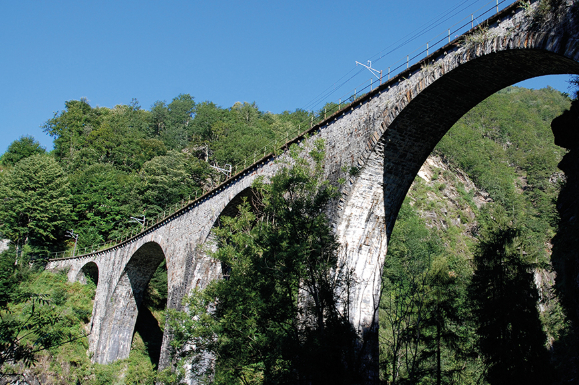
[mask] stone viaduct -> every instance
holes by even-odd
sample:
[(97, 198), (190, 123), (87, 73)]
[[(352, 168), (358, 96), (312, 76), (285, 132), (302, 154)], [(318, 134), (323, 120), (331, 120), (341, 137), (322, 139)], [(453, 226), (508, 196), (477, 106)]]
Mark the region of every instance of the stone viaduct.
[[(351, 293), (350, 320), (359, 332), (360, 339), (367, 341), (366, 363), (368, 384), (377, 381), (377, 312), (380, 293), (382, 267), (391, 233), (401, 204), (420, 167), (442, 137), (460, 117), (480, 102), (500, 89), (526, 79), (547, 74), (579, 74), (579, 4), (572, 0), (543, 0), (542, 11), (538, 2), (526, 8), (516, 2), (465, 34), (451, 42), (338, 112), (287, 144), (305, 145), (314, 138), (324, 138), (326, 146), (325, 174), (332, 182), (343, 176), (342, 166), (356, 167), (361, 171), (341, 186), (341, 197), (327, 209), (341, 246), (341, 256), (354, 271), (357, 282)], [(204, 253), (204, 245), (221, 214), (236, 204), (258, 176), (271, 177), (281, 166), (276, 160), (288, 156), (283, 151), (281, 155), (268, 155), (179, 211), (137, 235), (108, 249), (68, 259), (50, 260), (48, 269), (69, 269), (69, 280), (83, 279), (84, 274), (98, 274), (98, 282), (89, 334), (89, 349), (95, 362), (108, 363), (128, 356), (140, 303), (152, 274), (162, 260), (166, 260), (168, 275), (168, 308), (180, 308), (182, 298), (194, 288), (203, 288), (212, 280), (221, 277), (221, 265)], [(160, 366), (170, 365), (168, 346), (170, 336), (164, 335)]]

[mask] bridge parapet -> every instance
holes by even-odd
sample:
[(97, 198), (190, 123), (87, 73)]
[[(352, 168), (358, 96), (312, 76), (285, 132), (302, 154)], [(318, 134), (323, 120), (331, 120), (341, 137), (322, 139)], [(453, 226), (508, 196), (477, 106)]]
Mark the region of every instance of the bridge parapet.
[[(369, 92), (361, 95), (348, 104), (334, 112), (329, 116), (275, 149), (240, 171), (232, 175), (219, 185), (191, 201), (181, 205), (177, 210), (171, 211), (165, 216), (155, 219), (151, 224), (135, 234), (128, 235), (116, 243), (107, 242), (101, 247), (90, 247), (91, 252), (68, 257), (57, 257), (49, 259), (49, 261), (84, 257), (86, 255), (98, 254), (121, 247), (150, 232), (164, 225), (173, 219), (187, 212), (205, 200), (211, 198), (229, 185), (254, 172), (263, 165), (271, 161), (275, 161), (279, 156), (285, 154), (291, 145), (301, 143), (309, 137), (320, 133), (320, 131), (354, 110), (401, 83), (405, 83), (414, 75), (437, 66), (440, 59), (463, 45), (477, 45), (477, 41), (487, 41), (475, 35), (482, 33), (498, 36), (500, 30), (505, 37), (515, 26), (509, 16), (517, 11), (521, 6), (522, 1), (516, 1), (478, 25), (460, 36), (455, 38), (432, 53), (425, 49), (429, 54), (419, 61), (387, 80), (382, 84)], [(373, 132), (369, 139), (370, 141), (362, 157), (351, 163), (359, 167), (363, 166), (378, 140), (388, 125), (385, 120), (380, 130)], [(416, 91), (416, 86), (410, 86), (414, 95), (421, 91)], [(493, 32), (488, 32), (488, 26), (493, 26)], [(506, 19), (506, 23), (500, 22)], [(396, 114), (390, 114), (393, 118)]]

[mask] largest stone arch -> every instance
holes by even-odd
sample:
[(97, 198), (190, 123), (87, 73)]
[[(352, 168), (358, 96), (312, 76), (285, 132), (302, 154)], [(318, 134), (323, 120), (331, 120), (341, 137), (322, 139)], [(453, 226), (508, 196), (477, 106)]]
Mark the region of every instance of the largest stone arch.
[[(346, 183), (341, 186), (341, 198), (328, 206), (328, 212), (341, 245), (341, 257), (354, 272), (357, 283), (350, 294), (349, 318), (359, 334), (363, 369), (368, 383), (377, 382), (377, 312), (380, 293), (382, 269), (389, 238), (402, 202), (415, 175), (436, 144), (457, 120), (478, 103), (500, 89), (528, 78), (549, 74), (579, 74), (579, 4), (570, 0), (544, 0), (551, 7), (550, 12), (543, 14), (536, 12), (538, 2), (529, 9), (515, 3), (488, 19), (482, 28), (476, 28), (446, 45), (423, 60), (308, 131), (310, 138), (302, 136), (287, 144), (305, 145), (319, 136), (326, 142), (325, 175), (333, 183), (345, 175)], [(250, 186), (257, 176), (272, 176), (280, 167), (279, 159), (287, 159), (286, 154), (270, 154), (189, 205), (134, 237), (109, 249), (77, 258), (51, 261), (49, 268), (72, 267), (71, 272), (93, 259), (99, 267), (99, 284), (93, 315), (93, 331), (90, 337), (90, 348), (95, 357), (108, 357), (98, 362), (108, 362), (125, 356), (106, 352), (107, 329), (101, 327), (112, 295), (130, 258), (140, 247), (149, 242), (156, 242), (166, 255), (169, 280), (169, 307), (180, 308), (181, 300), (194, 285), (204, 287), (210, 280), (220, 277), (220, 266), (205, 254), (203, 246), (216, 220), (232, 199)], [(169, 364), (167, 348), (169, 336), (165, 336), (161, 360), (161, 366)], [(346, 176), (343, 171), (344, 166), (359, 170), (354, 176)]]

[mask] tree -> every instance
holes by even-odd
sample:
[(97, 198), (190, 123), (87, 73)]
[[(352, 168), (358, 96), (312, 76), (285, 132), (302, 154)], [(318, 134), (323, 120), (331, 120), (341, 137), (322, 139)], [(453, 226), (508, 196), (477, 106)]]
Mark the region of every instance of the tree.
[(41, 147), (39, 142), (35, 140), (32, 136), (22, 136), (21, 138), (15, 141), (9, 146), (7, 151), (3, 154), (0, 160), (3, 165), (9, 166), (13, 166), (19, 161), (30, 156), (37, 154), (43, 154), (47, 151), (42, 147)]
[[(21, 293), (20, 297), (14, 298), (14, 302), (0, 307), (0, 378), (7, 374), (6, 364), (15, 364), (20, 362), (25, 366), (31, 366), (36, 360), (35, 354), (70, 341), (72, 337), (65, 334), (58, 328), (54, 327), (62, 318), (49, 306), (50, 302), (47, 296), (34, 293)], [(24, 305), (18, 314), (11, 309), (19, 305)]]
[(65, 106), (66, 110), (55, 114), (53, 118), (48, 120), (43, 127), (45, 132), (54, 138), (54, 154), (57, 159), (65, 164), (71, 163), (76, 151), (84, 145), (88, 134), (100, 125), (102, 115), (108, 113), (107, 109), (92, 108), (89, 104), (87, 100), (83, 98), (79, 101), (73, 100), (65, 102)]
[(51, 295), (28, 291), (24, 282), (30, 280), (31, 270), (29, 263), (15, 265), (16, 255), (15, 247), (11, 247), (0, 254), (0, 379), (4, 382), (8, 379), (16, 379), (22, 376), (19, 372), (25, 367), (31, 367), (38, 359), (37, 353), (74, 341), (86, 336), (80, 327), (71, 325), (75, 321), (79, 321), (76, 317), (68, 315), (64, 317), (62, 310), (57, 307), (62, 304), (63, 297), (55, 293)]
[(97, 163), (69, 175), (70, 186), (72, 195), (71, 201), (73, 205), (73, 211), (75, 219), (75, 232), (79, 233), (78, 249), (98, 244), (116, 232), (126, 229), (129, 225), (128, 218), (132, 215), (139, 213), (141, 201), (134, 191), (138, 180), (138, 175), (128, 173), (117, 169), (110, 163), (105, 164)]
[(24, 159), (19, 162), (9, 171), (0, 187), (0, 195), (2, 199), (0, 203), (0, 231), (14, 243), (22, 245), (27, 244), (38, 247), (54, 246), (63, 241), (63, 233), (71, 218), (70, 193), (68, 180), (59, 164), (49, 155), (36, 154)]
[(492, 384), (510, 384), (514, 383), (535, 384), (548, 384), (552, 379), (548, 352), (545, 346), (546, 340), (537, 310), (538, 294), (532, 271), (534, 266), (525, 257), (525, 248), (521, 231), (514, 227), (497, 221), (495, 228), (488, 228), (483, 232), (475, 259), (475, 272), (470, 289), (470, 294), (475, 306), (474, 314), (478, 325), (479, 344), (487, 369), (484, 377)]
[(442, 250), (435, 237), (431, 235), (421, 219), (410, 205), (404, 204), (399, 213), (398, 222), (393, 234), (383, 272), (383, 293), (380, 304), (382, 367), (386, 382), (394, 384), (409, 381), (417, 382), (419, 378), (421, 352), (426, 325), (424, 321), (428, 318), (430, 310), (427, 306), (432, 275), (431, 270), (432, 259), (440, 254)]
[(174, 151), (169, 151), (165, 156), (157, 156), (144, 164), (139, 175), (139, 180), (136, 187), (147, 214), (157, 214), (161, 212), (166, 208), (184, 199), (188, 199), (197, 192), (201, 195), (201, 187), (206, 178), (210, 174), (210, 170), (206, 163), (182, 153)]
[[(467, 297), (465, 279), (450, 268), (448, 258), (441, 256), (437, 256), (432, 261), (428, 275), (428, 287), (426, 291), (423, 318), (420, 331), (422, 345), (417, 358), (419, 363), (415, 374), (416, 378), (410, 380), (433, 378), (435, 384), (452, 383), (456, 380), (456, 376), (465, 373), (468, 365), (476, 365), (476, 362), (468, 362), (474, 340), (474, 326), (470, 319), (470, 309), (467, 303)], [(476, 378), (471, 378), (472, 383), (477, 383)]]
[[(318, 142), (315, 149), (309, 153), (314, 165), (294, 153), (295, 166), (284, 168), (267, 184), (263, 181), (256, 182), (254, 199), (239, 206), (239, 215), (234, 218), (223, 218), (220, 227), (215, 230), (218, 248), (215, 255), (225, 267), (225, 279), (211, 283), (206, 290), (188, 299), (189, 312), (172, 312), (169, 323), (176, 336), (174, 346), (179, 349), (195, 344), (197, 351), (211, 352), (216, 358), (214, 383), (278, 383), (349, 384), (357, 382), (354, 352), (356, 336), (347, 319), (348, 305), (344, 291), (351, 283), (346, 270), (338, 268), (338, 246), (323, 209), (330, 199), (336, 196), (336, 190), (321, 180), (322, 172), (323, 144)], [(200, 362), (196, 369), (208, 369)], [(186, 351), (185, 356), (196, 352)]]
[[(467, 260), (453, 257), (437, 229), (427, 227), (424, 219), (420, 217), (415, 205), (409, 205), (410, 199), (406, 199), (402, 206), (389, 244), (388, 255), (384, 264), (382, 293), (379, 312), (380, 325), (381, 375), (387, 384), (430, 383), (434, 384), (453, 383), (458, 376), (475, 377), (467, 373), (477, 364), (468, 358), (474, 337), (474, 329), (469, 316), (466, 287), (471, 276)], [(464, 383), (477, 383), (476, 378), (470, 378)]]
[[(85, 145), (79, 153), (80, 157), (85, 155), (84, 151), (93, 154), (94, 159), (93, 163), (112, 163), (117, 168), (124, 171), (138, 171), (145, 162), (156, 156), (165, 154), (167, 149), (161, 140), (153, 138), (147, 138), (149, 121), (149, 113), (139, 109), (135, 106), (117, 105), (103, 116), (101, 123), (87, 134), (85, 140)], [(74, 160), (78, 163), (77, 156)]]
[(206, 101), (201, 103), (196, 106), (196, 111), (195, 116), (191, 123), (188, 127), (191, 134), (199, 136), (203, 140), (209, 140), (213, 136), (212, 127), (216, 122), (224, 120), (228, 112), (211, 102)]
[(191, 133), (188, 127), (193, 119), (193, 114), (195, 111), (195, 105), (194, 98), (187, 94), (180, 94), (167, 105), (164, 101), (157, 101), (151, 109), (152, 119), (152, 127), (153, 133), (161, 139), (169, 149), (173, 149), (180, 150), (186, 146), (190, 138)]

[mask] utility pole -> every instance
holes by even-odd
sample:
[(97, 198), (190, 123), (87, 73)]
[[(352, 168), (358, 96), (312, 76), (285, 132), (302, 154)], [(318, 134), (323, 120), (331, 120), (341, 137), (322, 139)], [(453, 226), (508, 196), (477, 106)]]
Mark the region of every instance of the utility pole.
[(144, 214), (142, 218), (142, 219), (130, 216), (130, 222), (134, 222), (139, 223), (142, 227), (142, 229), (144, 229), (145, 223), (146, 218)]
[(368, 65), (366, 65), (357, 61), (356, 62), (355, 61), (356, 65), (360, 65), (366, 68), (380, 81), (380, 86), (382, 83), (382, 72), (383, 71), (372, 68), (372, 65), (370, 60), (368, 60)]
[(72, 230), (68, 230), (65, 232), (65, 236), (70, 238), (74, 238), (75, 240), (74, 248), (73, 250), (72, 257), (76, 256), (75, 255), (79, 234), (73, 232), (75, 231)]
[[(228, 179), (231, 175), (232, 168), (231, 164), (227, 164), (223, 167), (229, 166), (229, 169), (220, 168), (218, 165), (216, 166), (209, 164), (209, 166), (226, 175), (226, 176)], [(254, 157), (255, 158), (255, 154)], [(254, 160), (255, 163), (255, 159)]]

